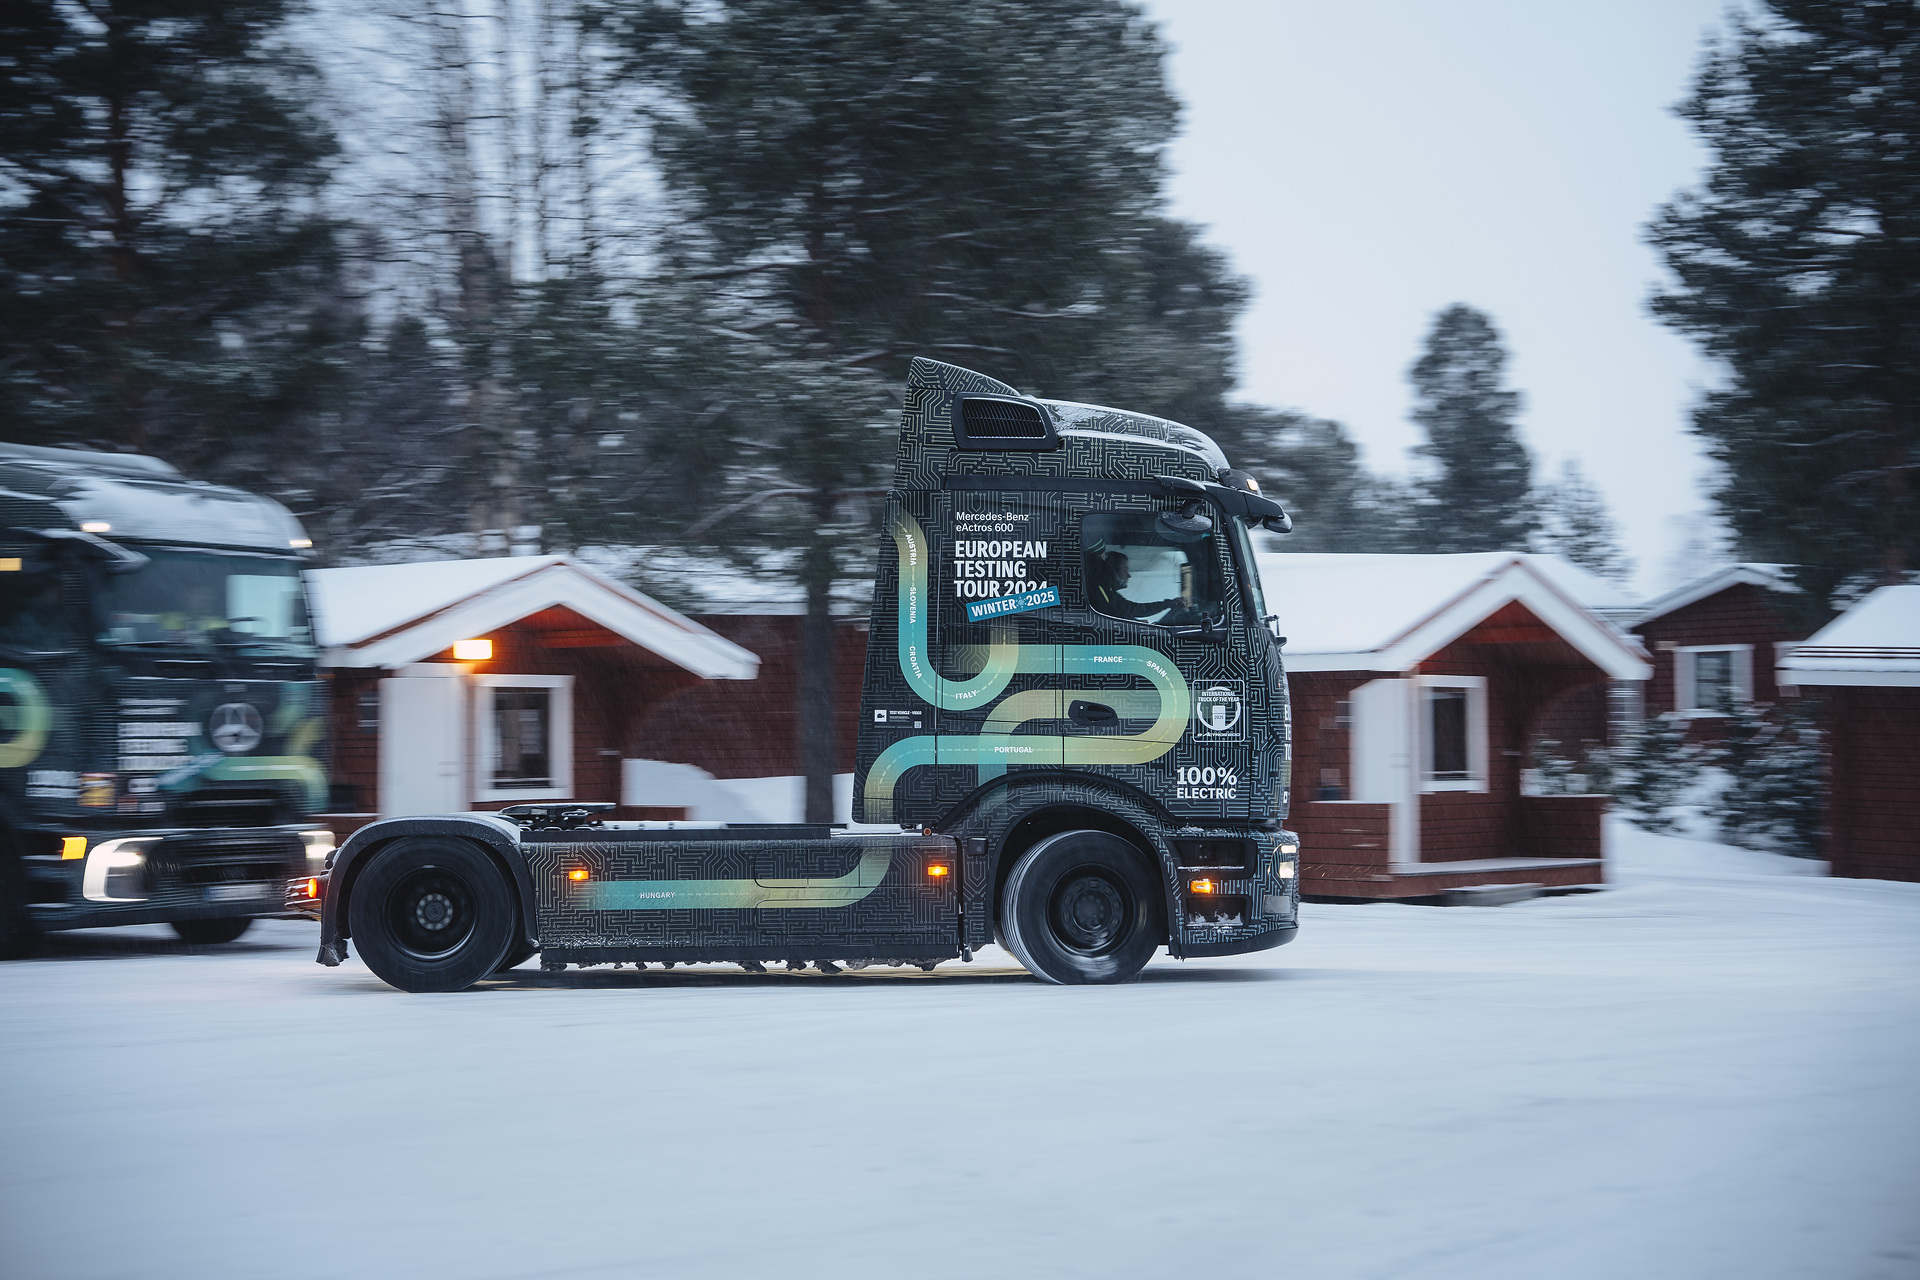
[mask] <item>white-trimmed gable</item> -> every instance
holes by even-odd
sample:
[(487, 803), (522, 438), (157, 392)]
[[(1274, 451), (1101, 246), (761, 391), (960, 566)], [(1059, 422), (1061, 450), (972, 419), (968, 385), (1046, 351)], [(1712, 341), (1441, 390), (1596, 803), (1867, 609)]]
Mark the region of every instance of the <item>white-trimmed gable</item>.
[(308, 572), (325, 666), (395, 669), (439, 654), (461, 639), (482, 636), (550, 607), (566, 608), (697, 675), (711, 679), (753, 679), (758, 669), (758, 656), (665, 606), (560, 555), (480, 559), (318, 570)]
[(1645, 680), (1652, 670), (1640, 645), (1574, 597), (1553, 576), (1531, 563), (1536, 557), (1507, 553), (1444, 555), (1359, 555), (1262, 553), (1258, 558), (1269, 607), (1279, 612), (1281, 631), (1289, 636), (1285, 664), (1290, 671), (1408, 671), (1512, 602), (1521, 604), (1612, 679)]
[(1782, 593), (1797, 593), (1800, 589), (1791, 577), (1792, 566), (1755, 562), (1744, 562), (1726, 566), (1675, 589), (1647, 603), (1632, 619), (1629, 625), (1636, 627), (1696, 603), (1737, 585), (1751, 585)]

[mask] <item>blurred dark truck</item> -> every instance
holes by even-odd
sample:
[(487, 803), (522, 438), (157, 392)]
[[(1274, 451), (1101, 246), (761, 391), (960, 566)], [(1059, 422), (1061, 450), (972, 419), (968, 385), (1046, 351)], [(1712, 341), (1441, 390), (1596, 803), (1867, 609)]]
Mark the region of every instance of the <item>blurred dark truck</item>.
[(333, 838), (310, 820), (326, 801), (325, 712), (301, 570), (309, 541), (293, 515), (271, 499), (184, 478), (168, 464), (148, 457), (0, 444), (0, 957), (28, 955), (45, 931), (163, 921), (194, 945), (232, 941), (259, 915), (279, 913), (284, 882), (322, 864)]

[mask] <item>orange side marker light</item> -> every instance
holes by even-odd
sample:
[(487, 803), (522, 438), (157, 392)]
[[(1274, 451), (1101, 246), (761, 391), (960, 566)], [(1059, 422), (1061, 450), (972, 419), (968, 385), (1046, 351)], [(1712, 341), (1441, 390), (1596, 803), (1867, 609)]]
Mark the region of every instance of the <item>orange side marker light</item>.
[(83, 836), (64, 836), (61, 841), (61, 852), (60, 856), (62, 860), (77, 860), (85, 857), (87, 850), (87, 838)]
[(577, 883), (587, 881), (590, 877), (589, 871), (585, 868), (572, 868), (567, 873), (567, 878), (571, 881)]
[(305, 890), (305, 896), (311, 899), (317, 899), (320, 895), (320, 888), (317, 878), (309, 878), (306, 883)]
[(937, 878), (944, 877), (950, 874), (951, 868), (946, 864), (935, 863), (929, 865), (927, 873), (930, 877)]
[(1194, 879), (1189, 886), (1190, 892), (1197, 894), (1211, 894), (1215, 892), (1215, 883), (1210, 879)]

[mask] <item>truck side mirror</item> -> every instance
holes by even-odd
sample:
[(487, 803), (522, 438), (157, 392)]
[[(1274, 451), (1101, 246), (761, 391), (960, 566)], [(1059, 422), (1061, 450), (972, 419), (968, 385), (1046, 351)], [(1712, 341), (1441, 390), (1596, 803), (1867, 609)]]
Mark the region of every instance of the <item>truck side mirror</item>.
[(1197, 500), (1189, 500), (1183, 504), (1179, 512), (1162, 512), (1158, 522), (1173, 540), (1179, 542), (1196, 542), (1213, 531), (1213, 521), (1205, 513), (1203, 503)]
[(1228, 630), (1223, 626), (1216, 626), (1211, 619), (1203, 615), (1200, 625), (1170, 628), (1171, 634), (1179, 638), (1196, 640), (1203, 643), (1216, 644), (1226, 644), (1228, 637)]

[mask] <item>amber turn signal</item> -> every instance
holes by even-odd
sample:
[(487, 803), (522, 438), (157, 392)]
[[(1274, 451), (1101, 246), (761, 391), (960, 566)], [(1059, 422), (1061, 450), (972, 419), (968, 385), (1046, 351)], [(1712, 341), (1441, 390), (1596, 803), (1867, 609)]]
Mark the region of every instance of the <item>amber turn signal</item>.
[(1193, 879), (1189, 886), (1190, 892), (1197, 894), (1211, 894), (1215, 892), (1215, 885), (1212, 879)]
[(61, 841), (61, 851), (60, 856), (62, 860), (77, 860), (85, 857), (87, 850), (87, 838), (83, 836), (64, 836)]
[(320, 897), (320, 887), (317, 878), (309, 878), (306, 883), (305, 888), (305, 897), (312, 899), (316, 899)]
[(590, 875), (589, 871), (584, 868), (572, 868), (567, 873), (567, 878), (571, 881), (576, 882), (583, 882), (589, 879)]
[(930, 877), (937, 878), (944, 877), (950, 874), (951, 868), (946, 864), (935, 863), (929, 865), (927, 873)]

